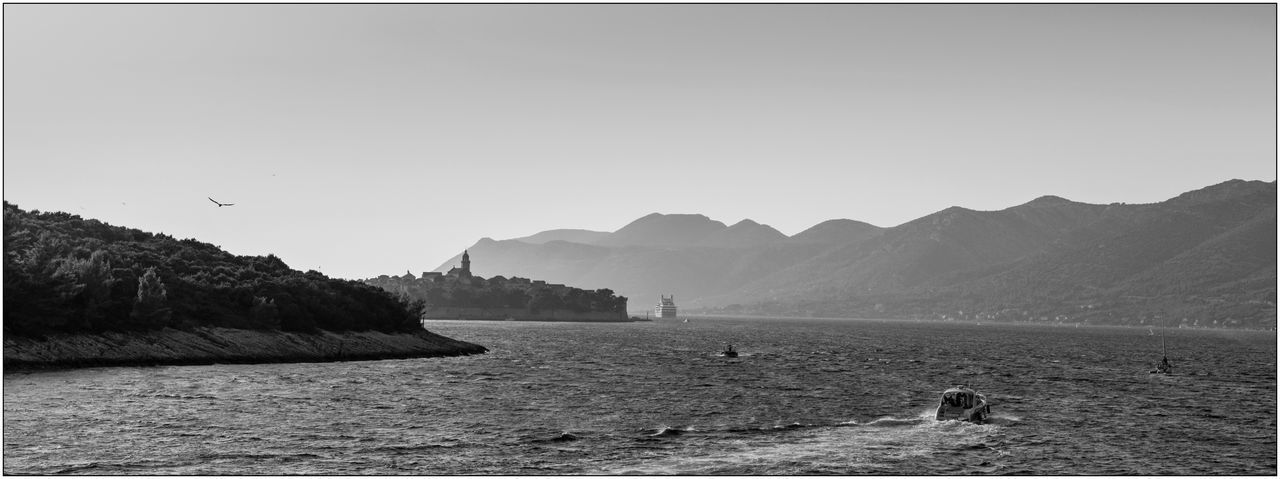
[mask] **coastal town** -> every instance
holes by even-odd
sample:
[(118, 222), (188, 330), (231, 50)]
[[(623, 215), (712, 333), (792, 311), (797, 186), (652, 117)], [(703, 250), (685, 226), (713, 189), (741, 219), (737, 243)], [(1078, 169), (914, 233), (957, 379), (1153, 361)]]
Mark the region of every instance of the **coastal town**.
[(468, 251), (464, 251), (460, 264), (446, 272), (423, 272), (419, 277), (407, 272), (401, 276), (384, 275), (363, 281), (393, 293), (407, 302), (421, 301), (423, 306), (422, 320), (446, 319), (526, 320), (559, 321), (628, 321), (626, 297), (619, 296), (609, 289), (586, 290), (555, 283), (519, 277), (508, 278), (498, 275), (487, 279), (471, 273), (471, 259)]

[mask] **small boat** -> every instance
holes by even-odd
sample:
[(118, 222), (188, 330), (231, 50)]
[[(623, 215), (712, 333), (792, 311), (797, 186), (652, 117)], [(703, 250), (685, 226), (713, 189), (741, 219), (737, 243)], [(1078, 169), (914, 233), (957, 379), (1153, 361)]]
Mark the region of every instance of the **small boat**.
[(1157, 365), (1155, 369), (1151, 370), (1149, 374), (1171, 374), (1172, 369), (1167, 357), (1167, 348), (1165, 340), (1165, 331), (1163, 326), (1161, 332), (1162, 358), (1161, 362)]
[(1154, 370), (1150, 371), (1150, 374), (1171, 374), (1172, 369), (1167, 357), (1167, 350), (1164, 337), (1164, 332), (1163, 328), (1161, 333), (1162, 351), (1162, 360), (1156, 367)]
[(1171, 374), (1171, 366), (1168, 361), (1167, 357), (1163, 357), (1161, 363), (1157, 365), (1155, 369), (1150, 371), (1150, 374)]
[(721, 352), (719, 356), (726, 357), (738, 357), (738, 352), (734, 349), (731, 344), (727, 345), (726, 349)]
[(990, 407), (984, 395), (977, 393), (967, 386), (959, 385), (948, 389), (942, 393), (941, 399), (935, 414), (935, 420), (956, 420), (980, 423), (990, 417)]

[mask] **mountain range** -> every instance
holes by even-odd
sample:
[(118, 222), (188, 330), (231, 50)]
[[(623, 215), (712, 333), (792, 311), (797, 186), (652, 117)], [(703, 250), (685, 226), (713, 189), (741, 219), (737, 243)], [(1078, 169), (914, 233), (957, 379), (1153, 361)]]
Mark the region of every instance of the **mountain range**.
[[(712, 313), (1159, 325), (1201, 327), (1275, 328), (1276, 322), (1276, 182), (1232, 180), (1150, 204), (1087, 204), (1049, 195), (995, 212), (953, 207), (889, 228), (847, 219), (827, 220), (790, 237), (767, 225), (745, 219), (731, 226), (698, 214), (648, 214), (613, 232), (561, 229), (508, 240), (482, 239), (469, 248), (474, 274), (528, 277), (583, 288), (608, 288), (630, 298), (632, 311), (643, 309), (664, 294), (674, 294), (682, 310)], [(455, 256), (436, 269), (444, 272), (461, 261)]]

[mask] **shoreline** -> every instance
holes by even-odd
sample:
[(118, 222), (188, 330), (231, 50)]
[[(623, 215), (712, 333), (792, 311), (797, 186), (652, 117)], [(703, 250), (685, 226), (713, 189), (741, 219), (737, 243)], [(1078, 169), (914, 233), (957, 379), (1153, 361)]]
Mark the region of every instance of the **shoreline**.
[(661, 321), (669, 319), (760, 319), (769, 320), (773, 319), (794, 320), (836, 320), (923, 323), (987, 325), (1018, 325), (1063, 328), (1114, 328), (1137, 329), (1156, 329), (1212, 331), (1277, 332), (1276, 328), (1215, 327), (1176, 325), (1163, 326), (1151, 324), (1122, 324), (1044, 321), (1011, 321), (960, 319), (937, 319), (915, 318), (833, 316), (809, 316), (746, 314), (742, 313), (722, 314), (691, 313), (681, 315), (677, 318), (655, 318), (654, 321)]
[(448, 318), (442, 317), (440, 318), (427, 318), (421, 320), (421, 324), (425, 327), (432, 322), (439, 321), (463, 321), (486, 322), (563, 322), (586, 323), (621, 323), (654, 322), (645, 318), (615, 319), (606, 320), (592, 319), (505, 319), (483, 318), (466, 318), (460, 317)]
[(158, 331), (52, 335), (44, 338), (8, 337), (4, 338), (3, 369), (5, 373), (79, 368), (227, 364), (255, 364), (353, 361), (461, 356), (488, 353), (483, 346), (449, 338), (424, 330), (393, 334), (374, 331), (319, 332), (312, 334), (292, 332), (217, 328), (197, 328), (187, 331), (166, 328)]

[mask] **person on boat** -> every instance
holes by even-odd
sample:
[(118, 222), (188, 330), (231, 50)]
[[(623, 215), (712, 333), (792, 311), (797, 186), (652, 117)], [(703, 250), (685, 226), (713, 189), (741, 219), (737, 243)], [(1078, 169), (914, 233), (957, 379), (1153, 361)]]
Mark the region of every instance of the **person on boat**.
[(1163, 357), (1161, 362), (1157, 369), (1158, 371), (1163, 372), (1167, 372), (1171, 370), (1171, 366), (1168, 361), (1167, 356)]

